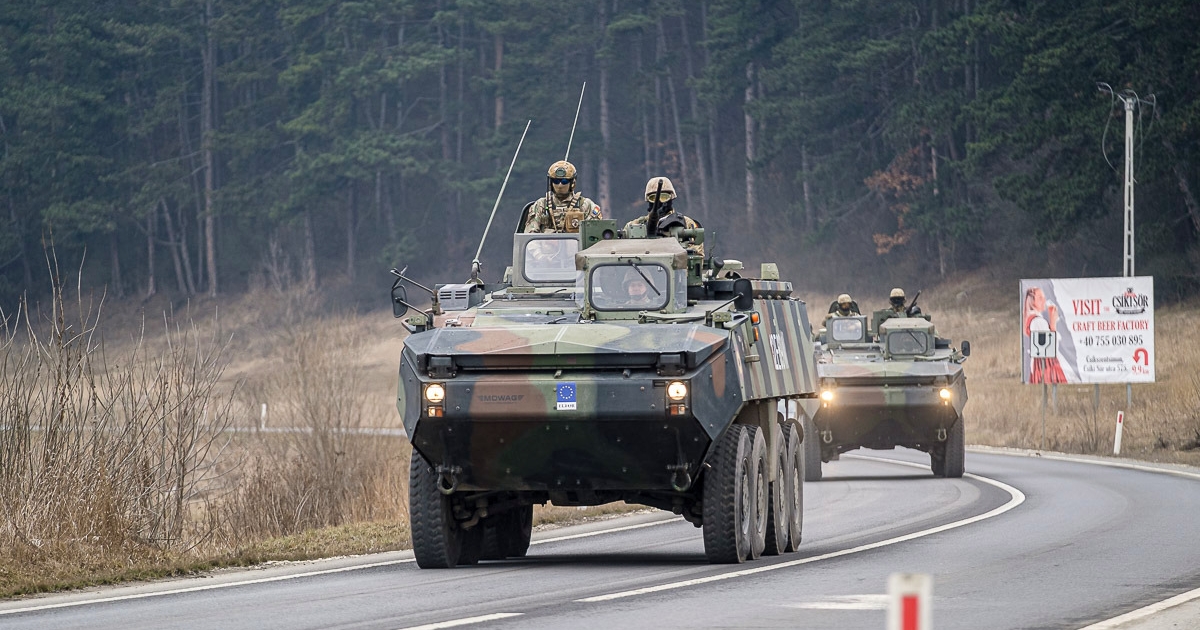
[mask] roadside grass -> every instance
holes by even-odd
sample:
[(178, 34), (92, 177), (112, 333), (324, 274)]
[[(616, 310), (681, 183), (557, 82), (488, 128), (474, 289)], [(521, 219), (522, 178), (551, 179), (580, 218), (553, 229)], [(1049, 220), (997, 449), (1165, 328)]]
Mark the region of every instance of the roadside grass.
[[(323, 306), (303, 294), (253, 294), (223, 307), (221, 315), (200, 313), (203, 303), (153, 326), (127, 314), (119, 326), (109, 326), (106, 344), (98, 333), (99, 314), (77, 297), (70, 307), (59, 291), (54, 317), (8, 319), (0, 351), (0, 597), (191, 574), (216, 568), (410, 549), (407, 508), (408, 442), (395, 431), (401, 427), (394, 405), (396, 365), (404, 336), (386, 313), (322, 315)], [(973, 353), (966, 364), (970, 399), (967, 406), (967, 443), (1037, 449), (1041, 443), (1042, 388), (1020, 384), (1019, 318), (1015, 286), (970, 277), (923, 293), (921, 303), (944, 337), (971, 340)], [(1123, 456), (1200, 465), (1200, 345), (1191, 341), (1190, 330), (1200, 302), (1159, 308), (1156, 314), (1157, 383), (1135, 386), (1126, 419)], [(1124, 386), (1105, 385), (1095, 411), (1092, 386), (1059, 386), (1056, 407), (1047, 403), (1045, 449), (1086, 454), (1111, 454), (1116, 410), (1125, 408)], [(647, 509), (620, 503), (590, 508), (536, 506), (534, 526), (548, 528)], [(833, 296), (806, 296), (815, 322)]]

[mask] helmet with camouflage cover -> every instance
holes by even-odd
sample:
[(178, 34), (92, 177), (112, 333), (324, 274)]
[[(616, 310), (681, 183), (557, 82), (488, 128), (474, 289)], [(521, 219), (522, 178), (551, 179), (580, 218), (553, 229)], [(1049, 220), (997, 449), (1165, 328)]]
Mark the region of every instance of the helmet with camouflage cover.
[(839, 306), (845, 307), (849, 307), (853, 300), (849, 294), (844, 293), (837, 296), (837, 302)]
[(906, 298), (905, 293), (902, 288), (892, 288), (889, 298), (899, 298), (903, 299)]
[(658, 200), (663, 202), (674, 199), (677, 197), (674, 187), (670, 180), (667, 177), (659, 176), (651, 178), (647, 183), (645, 190), (645, 196), (647, 200), (652, 203), (654, 201), (651, 197), (658, 191), (661, 182), (661, 191), (667, 198)]
[(576, 178), (577, 170), (573, 164), (564, 160), (560, 160), (552, 164), (548, 169), (547, 176), (553, 179), (562, 178), (573, 180)]

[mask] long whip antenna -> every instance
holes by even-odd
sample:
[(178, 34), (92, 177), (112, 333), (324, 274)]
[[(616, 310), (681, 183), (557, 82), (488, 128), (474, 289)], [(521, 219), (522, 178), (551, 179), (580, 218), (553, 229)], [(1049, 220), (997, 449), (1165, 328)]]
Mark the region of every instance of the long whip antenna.
[(471, 276), (472, 280), (478, 280), (480, 265), (479, 257), (481, 253), (497, 209), (499, 205), (516, 160), (532, 120), (529, 120), (523, 132), (505, 177), (488, 221), (482, 238), (472, 263), (472, 269)]
[(586, 82), (584, 82), (581, 89), (581, 92), (572, 128), (567, 147), (566, 152), (562, 161), (568, 161), (570, 151), (580, 111), (585, 89), (586, 89)]

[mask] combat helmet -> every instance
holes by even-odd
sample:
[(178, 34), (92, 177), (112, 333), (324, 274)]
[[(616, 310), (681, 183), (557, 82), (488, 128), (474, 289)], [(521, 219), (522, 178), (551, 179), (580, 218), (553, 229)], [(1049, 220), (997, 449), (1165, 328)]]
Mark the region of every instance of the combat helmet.
[(838, 296), (836, 300), (839, 306), (849, 307), (849, 306), (853, 301), (849, 294), (843, 293)]
[(559, 179), (563, 178), (575, 180), (577, 171), (576, 167), (571, 163), (564, 160), (559, 160), (548, 167), (547, 176), (552, 179)]
[(905, 293), (902, 288), (892, 288), (889, 298), (898, 298), (905, 299), (906, 297)]
[(644, 195), (646, 199), (652, 203), (654, 201), (650, 198), (658, 189), (661, 181), (661, 192), (668, 195), (667, 199), (659, 200), (664, 202), (675, 199), (677, 196), (672, 183), (667, 177), (659, 176), (652, 178), (647, 182)]

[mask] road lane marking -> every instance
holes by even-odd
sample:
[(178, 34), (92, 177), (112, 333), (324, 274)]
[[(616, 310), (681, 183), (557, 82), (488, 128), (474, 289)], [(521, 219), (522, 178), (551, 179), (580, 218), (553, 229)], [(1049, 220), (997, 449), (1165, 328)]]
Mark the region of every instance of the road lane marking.
[(1200, 598), (1200, 588), (1182, 594), (1110, 619), (1093, 624), (1079, 630), (1108, 630), (1116, 628), (1125, 623), (1151, 616), (1176, 606), (1181, 605)]
[(633, 530), (682, 521), (682, 517), (676, 517), (663, 520), (626, 526), (619, 527), (592, 532), (561, 536), (533, 541), (529, 544), (534, 545), (589, 537), (604, 533), (614, 533)]
[[(151, 592), (105, 597), (93, 599), (38, 605), (12, 609), (0, 610), (0, 616), (55, 609), (181, 594), (284, 581), (409, 563), (415, 562), (414, 557), (395, 560), (371, 563), (338, 568), (304, 572), (295, 574), (181, 588)], [(561, 536), (532, 541), (532, 545), (584, 538), (632, 530), (681, 521), (681, 516), (658, 521), (604, 529), (591, 532)]]
[(434, 623), (418, 626), (409, 627), (401, 630), (438, 630), (504, 619), (523, 615), (525, 613), (494, 613), (492, 614)]
[(789, 604), (781, 605), (787, 608), (821, 610), (887, 610), (890, 599), (888, 594), (864, 594), (861, 595), (837, 596), (827, 600)]
[[(704, 577), (579, 599), (574, 601), (582, 603), (595, 603), (660, 592), (764, 573), (821, 561), (897, 544), (951, 530), (998, 516), (1015, 508), (1025, 502), (1025, 495), (1018, 489), (1000, 481), (965, 472), (964, 477), (968, 477), (1001, 489), (1010, 494), (1010, 500), (1005, 504), (983, 514), (902, 536), (843, 550), (781, 563), (728, 572)], [(926, 469), (926, 465), (889, 459), (871, 457), (866, 459)]]

